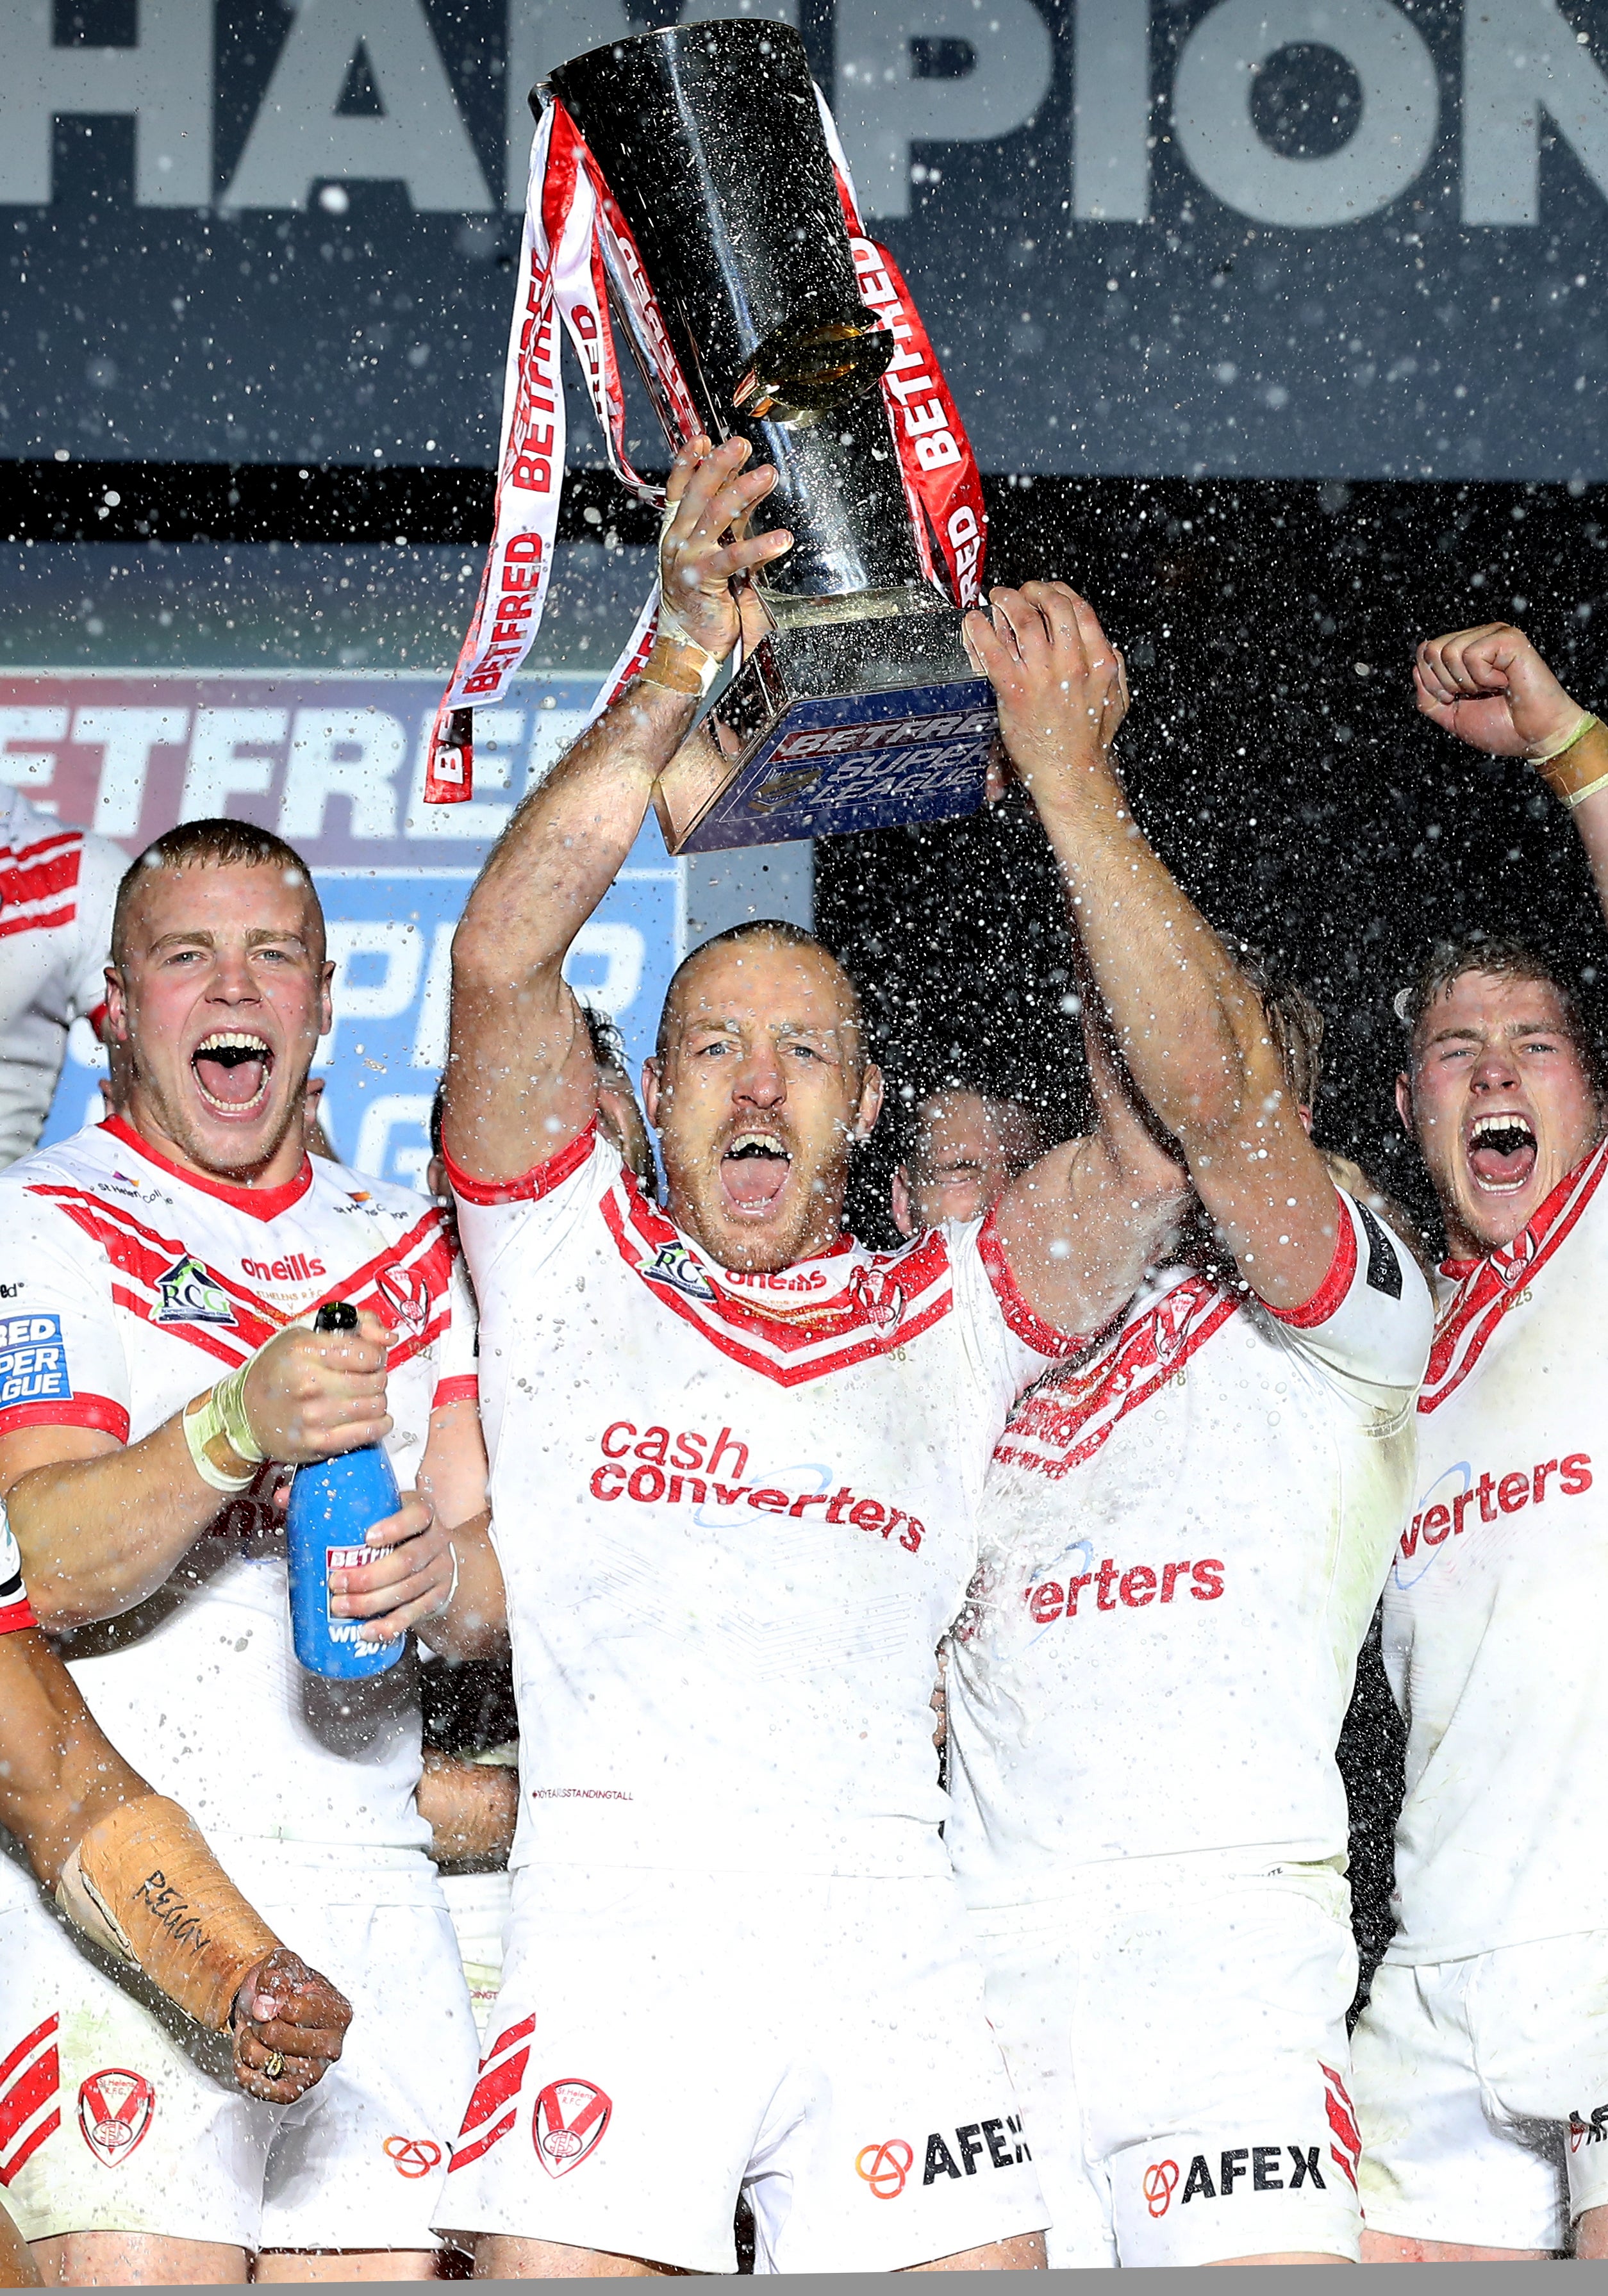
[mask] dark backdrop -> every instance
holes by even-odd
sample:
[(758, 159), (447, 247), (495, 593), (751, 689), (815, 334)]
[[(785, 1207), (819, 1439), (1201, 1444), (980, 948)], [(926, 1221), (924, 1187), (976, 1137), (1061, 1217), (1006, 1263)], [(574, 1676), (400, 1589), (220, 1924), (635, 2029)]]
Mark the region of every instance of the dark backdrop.
[[(1211, 922), (1282, 957), (1322, 1004), (1329, 1027), (1317, 1136), (1355, 1156), (1440, 1238), (1422, 1166), (1396, 1124), (1391, 1094), (1403, 1040), (1390, 1004), (1437, 935), (1479, 926), (1534, 937), (1574, 973), (1600, 1029), (1608, 942), (1573, 829), (1527, 767), (1478, 757), (1415, 716), (1408, 680), (1416, 639), (1489, 619), (1519, 620), (1583, 704), (1600, 698), (1608, 490), (1520, 487), (1036, 480), (993, 488), (991, 566), (1000, 580), (1061, 575), (1087, 594), (1129, 662), (1135, 697), (1120, 749), (1137, 819)], [(1085, 1096), (1062, 909), (1046, 841), (1020, 792), (989, 816), (939, 828), (843, 839), (817, 848), (816, 922), (866, 989), (879, 1050), (898, 1086), (964, 1077), (1046, 1103), (1065, 1126), (1080, 1122)], [(1390, 1841), (1400, 1793), (1401, 1734), (1374, 1640), (1365, 1652), (1341, 1758), (1353, 1806), (1352, 1881), (1366, 1974), (1389, 1939)], [(854, 1189), (860, 1232), (894, 1241), (884, 1210), (895, 1133), (866, 1149)]]

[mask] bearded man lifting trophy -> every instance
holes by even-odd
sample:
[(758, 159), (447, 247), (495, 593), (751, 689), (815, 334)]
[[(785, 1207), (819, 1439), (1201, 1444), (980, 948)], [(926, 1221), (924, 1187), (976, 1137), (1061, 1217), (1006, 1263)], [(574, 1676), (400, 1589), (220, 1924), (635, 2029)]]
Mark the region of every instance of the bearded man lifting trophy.
[[(623, 327), (673, 452), (695, 438), (744, 438), (777, 479), (747, 521), (752, 534), (785, 527), (793, 546), (751, 578), (759, 613), (748, 653), (660, 781), (656, 804), (669, 849), (702, 851), (956, 816), (980, 806), (996, 723), (990, 687), (974, 673), (961, 639), (961, 612), (980, 597), (985, 533), (980, 487), (966, 434), (897, 266), (863, 231), (845, 161), (795, 29), (775, 21), (749, 19), (674, 27), (595, 50), (560, 67), (530, 96), (537, 116), (520, 284), (507, 364), (494, 538), (472, 627), (437, 720), (425, 791), (431, 803), (468, 798), (472, 773), (472, 709), (502, 698), (539, 627), (556, 537), (565, 455), (559, 328), (569, 333), (619, 478), (650, 503), (664, 498), (628, 462), (616, 327)], [(599, 712), (643, 667), (665, 609), (656, 589), (598, 702)]]

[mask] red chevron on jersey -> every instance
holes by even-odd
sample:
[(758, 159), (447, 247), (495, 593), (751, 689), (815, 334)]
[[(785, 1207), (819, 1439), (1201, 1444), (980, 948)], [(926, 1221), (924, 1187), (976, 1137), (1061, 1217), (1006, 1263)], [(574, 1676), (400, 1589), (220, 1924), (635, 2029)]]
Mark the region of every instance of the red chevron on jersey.
[(68, 925), (75, 916), (82, 857), (81, 833), (70, 830), (0, 855), (0, 937)]
[(53, 2013), (12, 2047), (0, 2065), (0, 2185), (9, 2185), (34, 2152), (60, 2128), (58, 2017)]
[(1238, 1310), (1239, 1300), (1201, 1274), (1185, 1278), (1124, 1327), (1108, 1348), (1078, 1372), (1054, 1374), (1018, 1410), (995, 1453), (996, 1459), (1058, 1479), (1097, 1453), (1126, 1414), (1144, 1403)]
[[(119, 1204), (83, 1189), (35, 1184), (28, 1193), (51, 1201), (103, 1249), (114, 1269), (112, 1300), (143, 1320), (161, 1325), (234, 1368), (292, 1319), (192, 1252), (177, 1239), (160, 1235)], [(389, 1360), (393, 1368), (439, 1338), (449, 1316), (448, 1290), (454, 1254), (444, 1213), (432, 1208), (406, 1234), (339, 1280), (327, 1295), (376, 1313), (394, 1335)], [(181, 1270), (217, 1294), (224, 1307), (211, 1320), (171, 1312), (171, 1290)]]
[(480, 2066), (479, 2076), (453, 2150), (448, 2173), (465, 2168), (485, 2153), (513, 2128), (517, 2116), (516, 2099), (528, 2066), (536, 2021), (534, 2013), (505, 2030), (496, 2039)]
[(1608, 1167), (1608, 1143), (1606, 1139), (1555, 1189), (1520, 1234), (1467, 1269), (1441, 1314), (1417, 1408), (1420, 1414), (1432, 1414), (1454, 1393), (1471, 1372), (1508, 1310), (1517, 1302), (1528, 1284), (1561, 1247), (1588, 1206)]
[(932, 1230), (898, 1253), (857, 1255), (845, 1240), (827, 1254), (771, 1275), (750, 1275), (706, 1260), (624, 1175), (602, 1199), (602, 1213), (622, 1258), (662, 1303), (726, 1355), (786, 1387), (821, 1378), (909, 1342), (940, 1321), (953, 1308), (952, 1273), (942, 1233)]

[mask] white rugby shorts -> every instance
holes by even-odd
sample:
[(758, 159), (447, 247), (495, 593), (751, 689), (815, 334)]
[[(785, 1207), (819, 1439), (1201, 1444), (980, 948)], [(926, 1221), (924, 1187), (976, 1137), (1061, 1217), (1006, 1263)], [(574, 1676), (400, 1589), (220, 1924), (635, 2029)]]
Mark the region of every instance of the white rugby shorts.
[(1596, 1931), (1506, 1948), (1440, 1964), (1382, 1964), (1353, 2041), (1358, 2121), (1365, 2139), (1361, 2184), (1369, 2229), (1407, 2236), (1501, 2248), (1567, 2250), (1572, 2219), (1608, 2203), (1608, 1931)]
[(456, 1938), (480, 2046), (487, 2041), (489, 2019), (502, 1983), (505, 1933), (511, 1903), (512, 1878), (505, 1869), (486, 1873), (442, 1874), (439, 1882)]
[(254, 1890), (253, 1900), (285, 1941), (340, 1987), (355, 2010), (342, 2057), (303, 2100), (281, 2108), (247, 2098), (232, 2079), (227, 2037), (206, 2035), (136, 1975), (119, 1980), (51, 1915), (31, 1906), (0, 1914), (0, 2184), (21, 2229), (31, 2240), (82, 2231), (139, 2233), (257, 2248), (432, 2249), (439, 2244), (431, 2226), (452, 2136), (475, 2077), (474, 2030), (451, 1923), (440, 1905), (275, 1906)]
[(587, 2247), (708, 2273), (734, 2271), (734, 2213), (740, 2189), (753, 2208), (757, 2271), (891, 2271), (1044, 2227), (1047, 2218), (1010, 2084), (983, 2013), (981, 1980), (950, 1879), (884, 1880), (546, 1867), (516, 1873), (505, 1980), (481, 2074), (456, 2144), (437, 2225)]
[(1347, 2012), (1356, 1984), (1347, 1884), (1329, 1867), (1296, 1866), (1250, 1874), (1143, 1860), (1146, 1872), (1087, 1867), (1063, 1896), (972, 1915), (972, 1931), (986, 1967), (988, 2013), (1005, 2054), (1051, 2216), (1046, 2258), (1051, 2267), (1193, 2266), (1290, 2251), (1359, 2257), (1360, 2226), (1356, 2176), (1358, 2144), (1348, 2095)]

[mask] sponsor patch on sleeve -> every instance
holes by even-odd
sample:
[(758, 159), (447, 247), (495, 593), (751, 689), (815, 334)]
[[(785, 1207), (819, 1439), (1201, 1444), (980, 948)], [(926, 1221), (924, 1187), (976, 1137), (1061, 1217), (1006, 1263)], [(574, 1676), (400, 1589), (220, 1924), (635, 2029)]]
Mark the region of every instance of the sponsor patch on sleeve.
[(70, 1399), (72, 1390), (59, 1316), (47, 1314), (0, 1317), (0, 1408), (33, 1402)]

